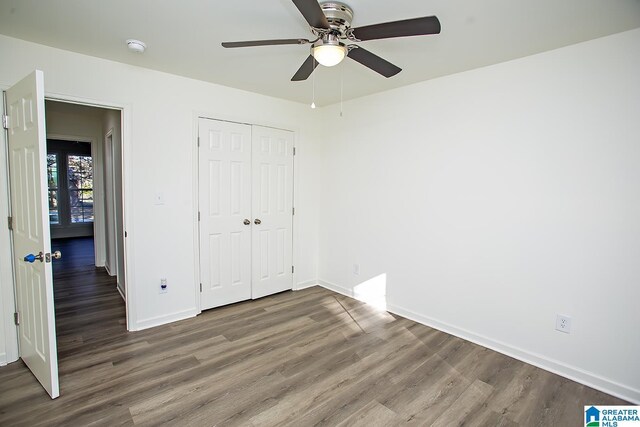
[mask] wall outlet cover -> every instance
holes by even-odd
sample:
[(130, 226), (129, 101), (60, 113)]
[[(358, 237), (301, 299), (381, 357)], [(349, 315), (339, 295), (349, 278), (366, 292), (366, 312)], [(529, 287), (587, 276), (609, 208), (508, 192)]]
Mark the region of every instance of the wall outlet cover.
[(558, 314), (556, 320), (556, 325), (555, 329), (561, 332), (568, 333), (566, 334), (570, 333), (571, 329), (571, 317), (564, 315)]

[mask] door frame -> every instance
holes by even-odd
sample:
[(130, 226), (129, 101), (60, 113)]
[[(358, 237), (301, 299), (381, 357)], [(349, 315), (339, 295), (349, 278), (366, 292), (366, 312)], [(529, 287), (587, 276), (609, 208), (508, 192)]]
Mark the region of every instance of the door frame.
[[(241, 124), (252, 126), (258, 126), (291, 132), (293, 135), (293, 147), (297, 152), (299, 129), (292, 129), (284, 125), (256, 123), (233, 117), (222, 118), (217, 114), (198, 111), (193, 112), (193, 126), (192, 161), (193, 205), (194, 267), (194, 273), (195, 281), (194, 285), (195, 293), (195, 304), (198, 314), (202, 312), (200, 285), (201, 281), (200, 272), (200, 242), (198, 213), (199, 209), (199, 148), (198, 144), (199, 130), (199, 120), (204, 119)], [(299, 240), (298, 231), (299, 229), (297, 221), (299, 215), (292, 215), (292, 261), (294, 268), (298, 263), (298, 244)], [(299, 177), (297, 163), (297, 153), (293, 157), (293, 168), (292, 173), (293, 177), (292, 200), (295, 209), (298, 198), (299, 184)], [(295, 268), (292, 277), (292, 291), (303, 289), (307, 286), (298, 286), (297, 279), (298, 272)]]
[[(0, 246), (0, 314), (4, 323), (5, 347), (5, 354), (0, 353), (0, 366), (19, 360), (19, 354), (17, 328), (13, 321), (13, 313), (17, 310), (13, 258), (13, 244), (11, 238), (11, 234), (6, 226), (6, 218), (10, 215), (9, 184), (7, 149), (8, 145), (6, 129), (0, 129), (0, 164), (5, 165), (5, 172), (0, 174), (0, 216), (3, 220), (0, 227)], [(122, 176), (123, 212), (123, 231), (127, 236), (132, 230), (132, 211), (126, 207), (133, 206), (132, 201), (132, 132), (132, 104), (109, 100), (85, 98), (69, 94), (50, 92), (45, 89), (45, 100), (84, 105), (121, 111)], [(123, 236), (124, 246), (124, 271), (126, 287), (125, 291), (126, 323), (128, 331), (136, 330), (134, 320), (136, 316), (134, 272), (133, 254), (134, 252), (132, 238)], [(6, 91), (10, 86), (0, 84), (0, 91)]]
[[(104, 265), (109, 275), (117, 277), (117, 247), (115, 215), (116, 215), (115, 175), (111, 173), (111, 189), (112, 191), (110, 199), (112, 210), (110, 214), (113, 218), (113, 231), (111, 237), (115, 246), (113, 250), (116, 266), (107, 265), (107, 260), (111, 259), (110, 256), (111, 248), (106, 244), (109, 240), (108, 234), (111, 230), (107, 230), (107, 217), (108, 203), (105, 203), (109, 197), (106, 190), (108, 178), (107, 173), (107, 154), (111, 155), (111, 167), (113, 170), (114, 162), (113, 133), (113, 128), (110, 128), (103, 137), (103, 145), (102, 162), (103, 170), (102, 177), (105, 190), (102, 196), (105, 200), (104, 207), (104, 214), (103, 221), (105, 226), (104, 241), (105, 254), (104, 255), (105, 260)], [(107, 147), (107, 141), (111, 141), (109, 147)], [(115, 272), (110, 271), (115, 268)], [(124, 294), (123, 297), (127, 302)]]

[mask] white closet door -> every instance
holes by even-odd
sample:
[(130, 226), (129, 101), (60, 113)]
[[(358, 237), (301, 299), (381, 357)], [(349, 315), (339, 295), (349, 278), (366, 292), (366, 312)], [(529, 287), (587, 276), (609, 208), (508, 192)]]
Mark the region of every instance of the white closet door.
[(293, 187), (293, 132), (253, 126), (252, 131), (253, 151), (253, 172), (252, 204), (253, 208), (252, 253), (252, 299), (286, 290), (292, 289), (292, 231)]
[(241, 124), (205, 119), (199, 119), (199, 155), (200, 267), (202, 288), (201, 299), (201, 309), (203, 310), (244, 300), (251, 299), (251, 126)]

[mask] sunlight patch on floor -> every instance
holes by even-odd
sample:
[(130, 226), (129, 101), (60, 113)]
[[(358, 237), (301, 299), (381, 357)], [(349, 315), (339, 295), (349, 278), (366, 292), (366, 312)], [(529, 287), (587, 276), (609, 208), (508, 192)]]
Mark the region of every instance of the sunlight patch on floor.
[(364, 282), (354, 287), (353, 292), (355, 298), (368, 304), (382, 311), (386, 311), (387, 307), (386, 294), (386, 273), (383, 273)]

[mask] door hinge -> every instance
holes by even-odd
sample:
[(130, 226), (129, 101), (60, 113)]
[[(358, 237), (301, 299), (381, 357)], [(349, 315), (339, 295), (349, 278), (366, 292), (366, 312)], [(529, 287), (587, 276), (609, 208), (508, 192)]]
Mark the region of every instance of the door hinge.
[(202, 283), (198, 284), (200, 285), (200, 292), (202, 292)]
[(294, 145), (293, 150), (293, 154), (295, 157), (296, 153), (296, 148)]
[(294, 273), (294, 266), (292, 266), (292, 273)]
[(19, 313), (17, 312), (15, 312), (14, 315), (14, 322), (17, 327), (20, 324), (19, 319), (20, 321), (19, 317)]
[(10, 215), (8, 218), (8, 228), (9, 230), (13, 230), (13, 219)]
[(2, 115), (2, 125), (4, 129), (9, 129), (9, 116), (7, 115)]
[(202, 220), (201, 219), (201, 214), (199, 210), (198, 212), (198, 221)]
[(124, 235), (124, 237), (127, 238), (128, 236), (128, 234), (125, 230)]
[(198, 135), (197, 142), (197, 146), (200, 147), (200, 138)]
[(292, 215), (295, 215), (295, 207), (292, 207)]

